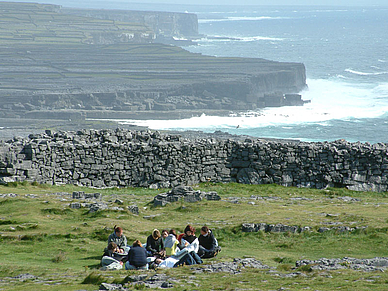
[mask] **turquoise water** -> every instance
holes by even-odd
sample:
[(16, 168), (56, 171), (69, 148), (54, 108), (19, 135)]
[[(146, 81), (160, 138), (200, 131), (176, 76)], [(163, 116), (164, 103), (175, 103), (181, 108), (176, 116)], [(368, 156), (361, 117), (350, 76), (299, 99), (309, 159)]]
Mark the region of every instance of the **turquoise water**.
[(229, 37), (230, 39), (201, 38), (196, 45), (185, 47), (188, 51), (216, 56), (249, 57), (288, 62), (300, 62), (306, 64), (308, 89), (302, 93), (303, 98), (312, 102), (302, 107), (267, 108), (244, 116), (245, 112), (236, 112), (230, 117), (203, 116), (187, 120), (175, 121), (140, 121), (132, 120), (124, 121), (148, 126), (155, 129), (198, 130), (209, 132), (220, 130), (236, 134), (244, 134), (261, 137), (300, 139), (306, 141), (330, 141), (338, 139), (375, 143), (381, 142), (388, 143), (388, 7), (327, 7), (305, 6), (290, 7), (262, 6), (222, 6), (162, 5), (138, 4), (110, 1), (70, 1), (53, 0), (44, 2), (83, 8), (104, 8), (188, 12), (197, 13), (199, 20), (199, 33), (209, 36)]
[(220, 118), (205, 116), (186, 121), (142, 122), (143, 125), (161, 129), (195, 129), (209, 132), (220, 130), (236, 134), (245, 134), (260, 137), (300, 139), (306, 141), (330, 141), (338, 139), (375, 143), (388, 141), (388, 8), (334, 8), (300, 7), (296, 8), (268, 7), (230, 7), (213, 7), (199, 8), (191, 12), (197, 13), (199, 18), (199, 32), (208, 36), (219, 36), (232, 38), (227, 40), (204, 38), (198, 41), (198, 45), (184, 48), (190, 51), (207, 55), (222, 56), (254, 57), (280, 61), (302, 62), (306, 66), (309, 90), (302, 92), (303, 98), (311, 100), (310, 104), (300, 107), (271, 108), (260, 110), (256, 116)]

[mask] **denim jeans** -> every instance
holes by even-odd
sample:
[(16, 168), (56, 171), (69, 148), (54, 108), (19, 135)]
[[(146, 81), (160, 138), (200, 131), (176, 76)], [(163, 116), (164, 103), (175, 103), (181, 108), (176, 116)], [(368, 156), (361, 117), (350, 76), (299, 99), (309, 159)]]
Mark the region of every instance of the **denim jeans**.
[(148, 270), (148, 264), (147, 264), (143, 266), (137, 267), (129, 264), (129, 262), (128, 260), (125, 264), (125, 269), (128, 270)]
[(202, 264), (202, 261), (200, 257), (193, 251), (194, 252), (191, 252), (182, 257), (174, 266), (175, 267), (186, 265)]

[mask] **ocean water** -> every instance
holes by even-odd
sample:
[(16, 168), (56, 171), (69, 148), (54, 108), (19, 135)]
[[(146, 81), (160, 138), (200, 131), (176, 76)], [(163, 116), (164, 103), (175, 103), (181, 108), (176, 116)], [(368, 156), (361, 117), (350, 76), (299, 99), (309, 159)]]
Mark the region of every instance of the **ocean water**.
[(352, 142), (388, 143), (388, 6), (384, 7), (254, 6), (213, 6), (138, 4), (116, 1), (74, 1), (53, 0), (45, 2), (83, 8), (102, 8), (171, 11), (197, 13), (199, 20), (199, 33), (205, 35), (196, 45), (184, 47), (189, 51), (206, 55), (218, 56), (263, 58), (276, 61), (305, 63), (306, 68), (308, 89), (302, 92), (303, 98), (312, 102), (301, 107), (264, 108), (255, 112), (238, 112), (228, 117), (202, 116), (184, 120), (127, 120), (122, 122), (148, 126), (153, 129), (196, 130), (207, 132), (221, 131), (258, 137), (297, 139), (304, 141), (332, 141), (338, 139), (345, 139)]
[(243, 112), (228, 117), (202, 116), (179, 121), (173, 120), (132, 120), (127, 121), (155, 129), (192, 130), (211, 132), (219, 130), (235, 134), (241, 134), (259, 137), (298, 139), (304, 141), (332, 141), (338, 139), (345, 139), (352, 142), (388, 143), (388, 7), (288, 7), (250, 7), (218, 6), (196, 7), (192, 6), (190, 12), (197, 13), (199, 20), (199, 32), (206, 36), (197, 41), (197, 45), (185, 47), (189, 51), (206, 55), (221, 56), (263, 58), (276, 61), (293, 62), (303, 62), (306, 67), (308, 88), (302, 92), (303, 98), (312, 102), (301, 107), (266, 108), (247, 114)]

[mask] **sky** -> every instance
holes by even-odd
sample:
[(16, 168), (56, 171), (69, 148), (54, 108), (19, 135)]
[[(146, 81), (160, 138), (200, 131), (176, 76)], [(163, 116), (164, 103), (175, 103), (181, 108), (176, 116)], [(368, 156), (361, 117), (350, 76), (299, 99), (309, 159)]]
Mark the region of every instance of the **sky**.
[[(145, 3), (160, 3), (183, 4), (188, 4), (215, 5), (319, 5), (342, 6), (360, 6), (381, 5), (388, 6), (387, 0), (290, 0), (226, 0), (211, 0), (213, 1), (205, 0), (146, 0), (140, 2)], [(139, 2), (141, 1), (136, 1), (114, 0), (121, 2)]]
[[(388, 6), (388, 0), (210, 0), (153, 0), (104, 0), (94, 0), (97, 2), (104, 2), (107, 6), (111, 3), (137, 3), (142, 4), (151, 3), (164, 4), (162, 3), (171, 4), (202, 5), (289, 5), (293, 6), (298, 5), (315, 5), (322, 6), (320, 5), (335, 6)], [(74, 1), (58, 0), (14, 0), (7, 0), (13, 2), (26, 2), (49, 3), (62, 4), (60, 5), (70, 6), (65, 4), (68, 2), (72, 2)], [(80, 0), (76, 2), (82, 2), (84, 1)], [(84, 2), (91, 2), (90, 0)]]

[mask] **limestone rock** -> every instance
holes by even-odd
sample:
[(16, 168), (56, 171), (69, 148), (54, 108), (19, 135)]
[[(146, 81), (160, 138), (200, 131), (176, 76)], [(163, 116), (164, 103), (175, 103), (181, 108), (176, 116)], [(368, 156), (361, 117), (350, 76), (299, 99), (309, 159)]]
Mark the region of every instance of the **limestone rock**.
[(215, 192), (208, 192), (194, 191), (192, 187), (188, 186), (180, 186), (175, 187), (167, 193), (161, 193), (154, 197), (154, 206), (164, 206), (168, 203), (176, 202), (182, 200), (186, 202), (196, 202), (200, 201), (204, 199), (211, 200), (219, 200), (222, 198)]

